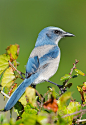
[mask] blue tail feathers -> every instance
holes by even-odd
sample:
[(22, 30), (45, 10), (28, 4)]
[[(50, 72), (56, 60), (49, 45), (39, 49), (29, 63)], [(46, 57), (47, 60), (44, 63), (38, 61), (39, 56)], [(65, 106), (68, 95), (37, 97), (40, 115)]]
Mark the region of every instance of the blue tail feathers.
[(7, 102), (6, 107), (5, 105), (4, 111), (10, 110), (16, 103), (25, 91), (26, 87), (30, 86), (32, 82), (33, 84), (34, 80), (38, 77), (38, 74), (33, 74), (33, 76), (32, 74), (30, 78), (29, 76), (29, 78), (24, 80), (13, 93)]

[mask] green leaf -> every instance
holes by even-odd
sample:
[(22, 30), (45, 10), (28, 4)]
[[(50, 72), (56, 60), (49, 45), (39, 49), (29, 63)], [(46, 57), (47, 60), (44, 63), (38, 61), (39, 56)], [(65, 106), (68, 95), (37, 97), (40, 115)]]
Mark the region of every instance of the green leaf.
[(1, 74), (9, 65), (8, 61), (10, 60), (9, 54), (8, 56), (5, 54), (1, 55), (0, 56), (0, 76)]
[(11, 55), (10, 56), (11, 61), (16, 60), (19, 54), (19, 50), (20, 48), (18, 44), (14, 44), (16, 45), (11, 45), (7, 47), (6, 52), (7, 50), (7, 54)]
[[(68, 114), (70, 114), (80, 110), (81, 108), (81, 104), (78, 103), (80, 102), (73, 102), (71, 101), (67, 107), (68, 111)], [(73, 116), (75, 116), (74, 114)], [(77, 114), (76, 113), (76, 115), (77, 115)]]
[(14, 107), (15, 109), (14, 110), (17, 114), (17, 116), (21, 116), (24, 109), (23, 104), (22, 106), (21, 102), (18, 101), (15, 105)]
[(9, 88), (13, 83), (15, 81), (13, 81), (15, 78), (15, 76), (12, 68), (10, 67), (7, 69), (6, 70), (3, 75), (2, 82), (1, 83), (2, 87), (6, 87), (5, 86)]
[(37, 110), (34, 106), (33, 108), (29, 102), (24, 108), (25, 113), (30, 114), (37, 114), (38, 108)]
[(54, 98), (55, 99), (56, 98), (56, 94), (55, 89), (53, 86), (52, 88), (53, 92), (52, 90), (52, 95)]
[(78, 85), (77, 88), (79, 92), (82, 92), (84, 90), (82, 89), (83, 85)]
[[(49, 125), (49, 123), (47, 123), (49, 118), (49, 114), (45, 111), (41, 110), (39, 113), (38, 117), (37, 115), (37, 120), (39, 124), (40, 122), (40, 125)], [(52, 116), (55, 116), (54, 115), (54, 113), (52, 111)], [(51, 118), (52, 120), (53, 118), (51, 116)], [(50, 125), (51, 125), (51, 124), (50, 123)]]
[[(1, 83), (3, 77), (3, 74), (1, 74), (1, 76), (0, 76), (0, 83)], [(0, 84), (0, 85), (2, 85)]]
[(60, 78), (62, 79), (59, 80), (64, 81), (70, 78), (72, 76), (68, 74), (64, 74), (66, 75)]
[(22, 115), (22, 123), (24, 123), (24, 125), (29, 125), (27, 124), (32, 125), (36, 125), (36, 121), (37, 117), (36, 114), (30, 115), (32, 114), (28, 114), (24, 112)]
[(7, 120), (3, 114), (0, 114), (0, 125), (8, 123), (7, 122)]
[(84, 74), (81, 70), (75, 69), (75, 72), (83, 76), (85, 76), (85, 72)]
[(58, 117), (57, 125), (69, 125), (67, 124), (68, 120), (67, 123), (65, 119), (63, 119), (59, 114)]
[(65, 87), (66, 87), (70, 88), (72, 85), (72, 83), (68, 83)]
[(74, 78), (78, 77), (78, 74), (76, 74), (71, 77)]
[(9, 90), (6, 86), (3, 88), (3, 92), (7, 94), (8, 94)]
[(57, 103), (60, 108), (63, 108), (63, 105), (65, 105), (67, 101), (67, 100), (71, 98), (71, 92), (65, 92), (65, 93), (61, 95), (62, 96), (58, 99)]

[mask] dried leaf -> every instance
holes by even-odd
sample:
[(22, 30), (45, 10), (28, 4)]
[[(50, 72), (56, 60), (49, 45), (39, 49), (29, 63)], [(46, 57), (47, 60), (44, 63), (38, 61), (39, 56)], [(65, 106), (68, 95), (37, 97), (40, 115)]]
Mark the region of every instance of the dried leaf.
[(19, 50), (20, 48), (18, 44), (14, 44), (16, 45), (11, 45), (7, 47), (6, 51), (8, 52), (6, 53), (10, 55), (10, 61), (16, 60), (19, 54)]
[(58, 109), (57, 100), (53, 98), (50, 99), (43, 104), (43, 106), (45, 109), (52, 110), (55, 112), (57, 112)]
[(83, 85), (79, 85), (78, 87), (77, 85), (77, 88), (80, 94), (81, 94), (81, 98), (82, 102), (85, 102), (84, 92), (83, 89)]

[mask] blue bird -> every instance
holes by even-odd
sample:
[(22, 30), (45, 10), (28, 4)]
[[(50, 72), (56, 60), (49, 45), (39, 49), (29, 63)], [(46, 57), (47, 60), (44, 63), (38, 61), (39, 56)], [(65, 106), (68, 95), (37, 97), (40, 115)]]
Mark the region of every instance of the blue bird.
[[(51, 27), (47, 27), (42, 30), (39, 34), (36, 42), (35, 47), (32, 51), (28, 60), (26, 67), (26, 76), (24, 80), (13, 93), (9, 99), (8, 100), (4, 109), (4, 111), (10, 110), (16, 103), (25, 91), (26, 87), (27, 87), (31, 85), (35, 85), (37, 84), (45, 81), (50, 82), (54, 84), (56, 84), (48, 80), (56, 73), (56, 72), (58, 68), (60, 60), (60, 50), (58, 46), (58, 43), (61, 38), (68, 36), (74, 36), (73, 34), (66, 32), (63, 30), (57, 27), (55, 27), (49, 26)], [(57, 84), (58, 88), (59, 87), (61, 86)]]

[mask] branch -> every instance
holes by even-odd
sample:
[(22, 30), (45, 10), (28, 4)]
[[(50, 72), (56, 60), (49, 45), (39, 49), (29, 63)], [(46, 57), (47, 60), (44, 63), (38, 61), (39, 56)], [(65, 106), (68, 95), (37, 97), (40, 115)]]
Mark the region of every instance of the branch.
[(1, 94), (9, 99), (11, 97), (6, 94), (1, 90), (0, 92)]
[(61, 117), (63, 118), (73, 115), (75, 115), (79, 113), (86, 112), (86, 109), (78, 111), (77, 111), (73, 113), (69, 114), (67, 114)]
[(85, 122), (86, 122), (86, 119), (79, 120), (79, 118), (76, 122), (76, 123)]
[(24, 78), (22, 75), (23, 74), (25, 73), (20, 72), (22, 71), (17, 70), (15, 66), (9, 61), (8, 61), (10, 66), (16, 71), (17, 71), (18, 74), (21, 75), (21, 76), (23, 80)]
[(73, 67), (70, 72), (69, 74), (71, 75), (73, 71), (76, 67), (76, 64), (80, 61), (76, 59), (75, 58), (75, 63), (73, 63)]
[[(76, 64), (80, 61), (76, 59), (75, 58), (75, 63), (73, 63), (73, 67), (70, 72), (69, 75), (70, 75), (74, 72), (72, 71), (76, 68)], [(72, 78), (71, 76), (69, 79), (65, 81), (65, 86), (66, 86), (68, 81), (70, 81), (68, 80)]]

